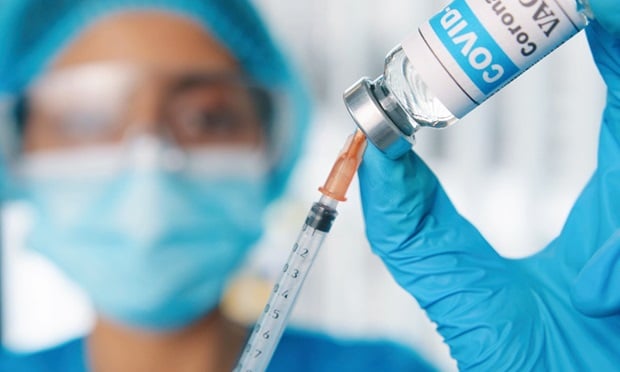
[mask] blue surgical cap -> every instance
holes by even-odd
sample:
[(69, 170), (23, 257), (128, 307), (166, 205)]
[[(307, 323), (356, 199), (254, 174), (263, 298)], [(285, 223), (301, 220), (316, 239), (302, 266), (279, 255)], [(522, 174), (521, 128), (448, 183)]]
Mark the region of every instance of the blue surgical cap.
[(87, 26), (100, 18), (116, 12), (151, 9), (168, 11), (188, 17), (200, 23), (234, 55), (251, 78), (264, 85), (284, 94), (291, 114), (288, 121), (277, 126), (272, 143), (275, 161), (269, 193), (270, 200), (281, 195), (301, 150), (302, 141), (309, 122), (309, 98), (299, 77), (279, 49), (256, 10), (247, 0), (28, 0), (3, 0), (0, 6), (0, 95), (16, 95), (22, 92), (46, 67), (60, 50)]

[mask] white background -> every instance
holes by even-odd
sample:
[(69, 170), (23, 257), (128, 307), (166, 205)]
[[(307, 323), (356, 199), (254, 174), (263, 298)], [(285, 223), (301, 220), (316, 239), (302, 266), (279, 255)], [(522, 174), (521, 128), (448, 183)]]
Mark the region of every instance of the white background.
[[(541, 248), (558, 233), (572, 203), (594, 168), (599, 121), (604, 103), (604, 88), (590, 57), (585, 35), (581, 33), (456, 125), (441, 131), (426, 130), (418, 135), (416, 149), (437, 173), (459, 210), (476, 225), (501, 254), (513, 257), (527, 255)], [(345, 138), (354, 129), (340, 98), (344, 89), (363, 76), (375, 77), (382, 73), (383, 57), (420, 23), (437, 11), (443, 3), (429, 0), (326, 0), (300, 1), (260, 0), (259, 5), (278, 38), (284, 43), (310, 83), (315, 101), (315, 115), (303, 158), (286, 197), (271, 213), (270, 231), (247, 272), (273, 278), (280, 268), (312, 202), (318, 198), (317, 188), (323, 181)], [(371, 254), (365, 239), (357, 184), (353, 183), (348, 202), (339, 207), (340, 214), (321, 252), (297, 305), (293, 320), (296, 324), (320, 329), (338, 336), (385, 336), (415, 347), (444, 370), (455, 369), (445, 346), (413, 299), (393, 282), (377, 258)], [(9, 346), (24, 350), (31, 350), (51, 345), (86, 332), (92, 319), (90, 309), (77, 290), (44, 261), (21, 248), (20, 240), (27, 225), (18, 208), (14, 206), (5, 212), (5, 299), (5, 340)]]

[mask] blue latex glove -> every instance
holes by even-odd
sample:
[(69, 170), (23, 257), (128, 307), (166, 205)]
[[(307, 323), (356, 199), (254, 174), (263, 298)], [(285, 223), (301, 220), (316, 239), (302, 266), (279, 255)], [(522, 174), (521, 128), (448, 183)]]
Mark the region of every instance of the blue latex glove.
[[(620, 316), (617, 312), (620, 295), (620, 280), (616, 271), (620, 247), (620, 42), (596, 23), (587, 30), (592, 50), (609, 90), (608, 101), (601, 129), (597, 169), (574, 206), (560, 236), (541, 252), (526, 259), (511, 260), (500, 257), (473, 226), (456, 211), (433, 173), (413, 152), (391, 161), (371, 145), (367, 150), (359, 174), (362, 200), (368, 237), (374, 252), (381, 257), (398, 283), (415, 297), (437, 326), (462, 370), (502, 371), (614, 371), (620, 366)], [(620, 2), (616, 0), (598, 0), (596, 9), (614, 9)], [(610, 13), (603, 23), (610, 29), (608, 23), (619, 25), (620, 12)], [(611, 299), (601, 302), (601, 298), (609, 294)]]
[[(608, 88), (607, 105), (603, 121), (603, 125), (610, 128), (613, 134), (614, 145), (618, 146), (620, 135), (619, 131), (620, 127), (620, 1), (614, 0), (592, 0), (591, 5), (600, 25), (594, 24), (588, 29), (588, 37), (593, 53), (596, 62)], [(592, 257), (582, 270), (576, 280), (573, 290), (573, 302), (577, 308), (585, 314), (592, 316), (600, 317), (620, 314), (620, 230), (614, 233)], [(610, 177), (609, 182), (617, 188), (620, 183), (617, 174)], [(619, 160), (610, 156), (607, 162), (612, 163)], [(613, 35), (616, 39), (604, 32), (603, 28)], [(605, 154), (600, 151), (599, 160)]]

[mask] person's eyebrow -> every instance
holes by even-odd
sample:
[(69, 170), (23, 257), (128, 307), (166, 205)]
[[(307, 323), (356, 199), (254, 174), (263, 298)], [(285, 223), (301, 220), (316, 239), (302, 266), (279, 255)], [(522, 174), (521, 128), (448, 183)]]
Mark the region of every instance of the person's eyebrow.
[(247, 83), (242, 75), (238, 74), (228, 73), (200, 72), (189, 72), (176, 77), (170, 89), (173, 92), (181, 91), (191, 89), (196, 87), (227, 83), (243, 85)]

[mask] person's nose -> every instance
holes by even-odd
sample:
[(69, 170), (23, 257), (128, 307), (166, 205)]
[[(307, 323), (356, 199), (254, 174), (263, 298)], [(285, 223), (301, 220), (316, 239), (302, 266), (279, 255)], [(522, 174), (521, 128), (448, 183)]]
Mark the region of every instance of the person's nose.
[(146, 135), (151, 135), (158, 136), (162, 135), (161, 120), (163, 95), (161, 87), (155, 82), (146, 82), (136, 90), (129, 103), (129, 109), (125, 121), (126, 123), (125, 136)]

